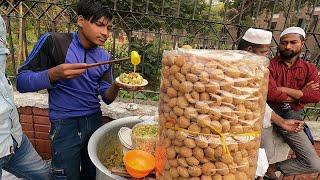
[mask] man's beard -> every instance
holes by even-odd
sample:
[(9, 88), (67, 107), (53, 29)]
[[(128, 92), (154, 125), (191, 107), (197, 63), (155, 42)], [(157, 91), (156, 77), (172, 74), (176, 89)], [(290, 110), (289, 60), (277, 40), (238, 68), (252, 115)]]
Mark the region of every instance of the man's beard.
[(279, 49), (280, 56), (285, 59), (290, 59), (300, 54), (301, 52), (301, 50), (297, 52), (295, 52), (292, 50), (283, 50)]

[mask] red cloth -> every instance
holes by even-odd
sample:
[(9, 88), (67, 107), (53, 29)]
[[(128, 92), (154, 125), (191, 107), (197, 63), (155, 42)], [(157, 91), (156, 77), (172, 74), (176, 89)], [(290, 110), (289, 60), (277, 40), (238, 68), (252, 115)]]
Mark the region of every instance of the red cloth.
[[(283, 103), (288, 97), (287, 94), (277, 90), (277, 87), (286, 87), (294, 89), (301, 90), (308, 82), (313, 81), (319, 83), (318, 71), (316, 66), (301, 59), (297, 60), (294, 65), (289, 68), (283, 61), (281, 61), (280, 57), (276, 57), (270, 61), (269, 69), (270, 73), (269, 80), (269, 87), (267, 100), (269, 105), (274, 109), (279, 109)], [(320, 101), (320, 90), (316, 91), (312, 90), (303, 90), (303, 95), (300, 99), (293, 103), (289, 103), (293, 110), (297, 111), (303, 109), (304, 105), (308, 103), (316, 103)]]

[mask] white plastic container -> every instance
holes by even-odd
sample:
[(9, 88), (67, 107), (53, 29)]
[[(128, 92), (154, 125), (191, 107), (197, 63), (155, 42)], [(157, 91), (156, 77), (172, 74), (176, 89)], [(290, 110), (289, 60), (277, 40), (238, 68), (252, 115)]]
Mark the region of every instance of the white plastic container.
[(131, 138), (132, 130), (130, 128), (126, 127), (122, 127), (118, 132), (118, 136), (121, 143), (123, 147), (122, 150), (123, 150), (123, 154), (124, 154), (130, 150), (133, 149), (132, 144)]

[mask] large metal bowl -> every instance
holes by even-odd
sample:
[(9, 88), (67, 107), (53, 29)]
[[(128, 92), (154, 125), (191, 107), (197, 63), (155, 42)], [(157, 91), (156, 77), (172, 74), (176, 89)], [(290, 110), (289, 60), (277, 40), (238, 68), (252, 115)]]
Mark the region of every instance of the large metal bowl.
[(96, 167), (96, 180), (109, 180), (114, 179), (119, 180), (123, 180), (127, 179), (110, 173), (112, 172), (104, 166), (100, 161), (102, 152), (106, 150), (106, 148), (110, 148), (112, 147), (112, 143), (119, 142), (118, 136), (118, 132), (121, 127), (127, 127), (131, 128), (136, 124), (144, 120), (151, 119), (154, 117), (150, 116), (145, 116), (141, 117), (137, 116), (130, 116), (132, 117), (128, 117), (115, 120), (104, 125), (94, 132), (94, 133), (91, 137), (88, 144), (88, 148), (89, 156), (91, 160)]

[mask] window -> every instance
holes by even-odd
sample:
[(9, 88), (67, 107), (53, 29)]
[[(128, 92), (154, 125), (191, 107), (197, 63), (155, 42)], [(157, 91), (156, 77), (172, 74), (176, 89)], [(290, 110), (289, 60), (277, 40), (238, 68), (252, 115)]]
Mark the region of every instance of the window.
[(303, 19), (301, 18), (300, 18), (297, 25), (299, 27), (301, 27), (303, 23)]
[(271, 29), (276, 29), (277, 23), (278, 22), (272, 22), (271, 25)]
[(319, 16), (317, 15), (313, 15), (312, 18), (309, 28), (310, 29), (308, 30), (313, 32), (316, 27), (318, 23)]

